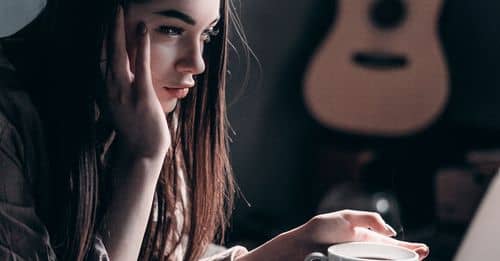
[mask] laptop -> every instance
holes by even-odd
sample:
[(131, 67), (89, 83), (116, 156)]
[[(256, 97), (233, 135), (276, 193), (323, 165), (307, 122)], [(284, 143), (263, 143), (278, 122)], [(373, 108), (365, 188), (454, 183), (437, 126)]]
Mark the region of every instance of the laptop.
[(498, 173), (491, 182), (478, 208), (472, 221), (469, 226), (467, 231), (453, 260), (458, 261), (500, 260), (500, 173)]

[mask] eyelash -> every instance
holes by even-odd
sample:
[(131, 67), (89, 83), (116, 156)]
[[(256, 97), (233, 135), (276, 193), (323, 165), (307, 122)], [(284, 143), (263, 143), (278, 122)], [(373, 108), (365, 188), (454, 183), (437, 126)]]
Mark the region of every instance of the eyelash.
[[(173, 37), (181, 35), (185, 32), (185, 30), (179, 27), (163, 25), (156, 30), (159, 32), (166, 35), (166, 36)], [(213, 37), (217, 36), (219, 33), (219, 29), (216, 29), (212, 27), (204, 31), (202, 35), (203, 36), (203, 40), (205, 43), (209, 43)]]

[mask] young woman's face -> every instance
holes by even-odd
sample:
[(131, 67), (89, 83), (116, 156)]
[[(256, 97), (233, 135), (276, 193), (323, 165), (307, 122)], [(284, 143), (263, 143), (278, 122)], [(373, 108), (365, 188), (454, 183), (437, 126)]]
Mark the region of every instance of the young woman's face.
[[(142, 21), (147, 25), (150, 34), (151, 46), (151, 69), (154, 88), (164, 111), (168, 113), (174, 109), (178, 100), (186, 95), (189, 88), (195, 86), (194, 76), (201, 73), (206, 69), (202, 54), (205, 45), (215, 33), (214, 28), (219, 19), (220, 0), (151, 0), (144, 3), (131, 3), (125, 14), (126, 23), (127, 47), (132, 62), (135, 58), (136, 30), (138, 23)], [(133, 70), (133, 61), (131, 65)]]

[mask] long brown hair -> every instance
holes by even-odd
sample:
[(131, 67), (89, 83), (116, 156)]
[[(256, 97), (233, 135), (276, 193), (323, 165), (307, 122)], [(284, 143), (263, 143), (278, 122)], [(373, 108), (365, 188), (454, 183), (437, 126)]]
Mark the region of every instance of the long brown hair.
[[(100, 163), (106, 153), (113, 130), (103, 119), (99, 105), (104, 83), (99, 66), (102, 44), (107, 32), (112, 24), (119, 4), (125, 4), (120, 0), (109, 0), (65, 1), (49, 0), (47, 8), (36, 23), (38, 27), (27, 34), (23, 52), (15, 61), (20, 73), (25, 73), (25, 86), (40, 114), (44, 127), (49, 150), (50, 181), (38, 179), (38, 195), (44, 198), (37, 203), (40, 216), (47, 225), (56, 254), (63, 260), (83, 260), (87, 254), (105, 212), (108, 180), (104, 165)], [(228, 126), (225, 95), (227, 66), (228, 28), (239, 27), (230, 0), (221, 0), (221, 17), (218, 27), (220, 34), (207, 45), (204, 52), (206, 71), (196, 78), (196, 86), (168, 118), (173, 136), (171, 149), (168, 154), (156, 189), (155, 202), (144, 238), (139, 260), (168, 260), (183, 238), (175, 236), (179, 223), (187, 237), (186, 260), (197, 260), (208, 244), (216, 239), (222, 240), (233, 206), (235, 188), (228, 156)], [(182, 220), (178, 220), (173, 212), (177, 202), (182, 201), (177, 187), (181, 173), (185, 175), (189, 202), (181, 202), (184, 207)], [(239, 29), (236, 35), (242, 35)]]
[[(173, 247), (181, 243), (182, 237), (175, 237), (176, 227), (181, 220), (177, 220), (173, 208), (181, 198), (174, 184), (179, 184), (179, 170), (186, 173), (186, 182), (188, 187), (190, 204), (182, 203), (191, 207), (184, 210), (183, 230), (188, 236), (185, 260), (197, 260), (205, 248), (217, 235), (222, 236), (232, 209), (233, 197), (235, 190), (228, 155), (228, 139), (225, 95), (227, 63), (227, 31), (229, 14), (228, 1), (222, 0), (219, 27), (219, 36), (209, 43), (204, 53), (204, 59), (207, 65), (205, 72), (196, 79), (197, 84), (192, 94), (182, 101), (174, 115), (178, 115), (177, 129), (173, 130), (174, 136), (171, 152), (168, 157), (157, 188), (158, 207), (159, 217), (157, 221), (152, 220), (154, 215), (150, 215), (150, 220), (140, 256), (148, 260), (157, 254), (161, 257), (164, 253), (168, 253), (163, 259), (168, 259), (174, 249), (166, 249), (168, 240), (175, 238), (177, 242), (170, 242)], [(173, 117), (171, 117), (169, 126), (175, 126)], [(158, 250), (154, 248), (160, 246)]]

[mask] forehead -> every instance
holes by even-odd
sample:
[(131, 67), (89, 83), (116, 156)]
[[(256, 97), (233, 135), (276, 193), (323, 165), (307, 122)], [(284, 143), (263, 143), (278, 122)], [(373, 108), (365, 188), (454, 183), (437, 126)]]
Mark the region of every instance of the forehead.
[(138, 12), (144, 15), (151, 14), (157, 12), (166, 10), (173, 9), (180, 11), (194, 18), (197, 22), (204, 23), (208, 23), (212, 21), (219, 16), (220, 1), (225, 1), (223, 0), (152, 0), (148, 1), (137, 2), (130, 5), (130, 8), (134, 9), (134, 11)]

